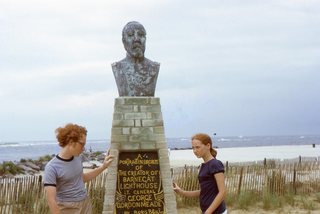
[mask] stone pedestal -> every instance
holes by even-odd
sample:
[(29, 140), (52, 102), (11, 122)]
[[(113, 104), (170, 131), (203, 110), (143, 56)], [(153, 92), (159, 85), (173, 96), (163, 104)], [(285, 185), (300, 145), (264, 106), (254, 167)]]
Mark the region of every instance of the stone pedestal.
[(153, 97), (120, 97), (115, 99), (111, 138), (110, 153), (115, 156), (115, 160), (109, 168), (107, 179), (103, 210), (103, 214), (143, 214), (147, 213), (162, 214), (177, 214), (175, 193), (172, 189), (172, 182), (167, 144), (166, 141), (160, 103), (160, 99)]

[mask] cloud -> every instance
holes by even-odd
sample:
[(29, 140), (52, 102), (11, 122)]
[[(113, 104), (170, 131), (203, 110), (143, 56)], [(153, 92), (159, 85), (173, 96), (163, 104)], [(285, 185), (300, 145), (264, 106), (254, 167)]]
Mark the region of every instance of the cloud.
[(121, 30), (128, 21), (135, 20), (140, 21), (147, 29), (147, 42), (146, 57), (161, 63), (156, 92), (161, 101), (167, 137), (181, 136), (185, 137), (197, 131), (210, 132), (214, 131), (221, 135), (316, 134), (320, 123), (316, 116), (320, 106), (318, 96), (320, 41), (319, 37), (320, 3), (316, 1), (289, 0), (273, 1), (218, 1), (200, 0), (196, 4), (192, 1), (146, 1), (115, 0), (107, 1), (46, 1), (32, 0), (28, 1), (6, 0), (0, 2), (0, 87), (1, 111), (0, 140), (35, 139), (51, 138), (53, 129), (67, 122), (78, 122), (88, 126), (93, 138), (105, 138), (109, 135), (113, 109), (113, 101), (118, 94), (110, 64), (123, 58), (125, 53), (121, 40)]

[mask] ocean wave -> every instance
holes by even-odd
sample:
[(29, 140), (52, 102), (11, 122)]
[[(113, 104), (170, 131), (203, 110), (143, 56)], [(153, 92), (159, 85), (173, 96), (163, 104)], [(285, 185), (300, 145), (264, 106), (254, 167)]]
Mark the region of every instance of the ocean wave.
[(40, 146), (56, 144), (56, 142), (54, 141), (22, 141), (20, 142), (0, 142), (0, 147), (23, 147), (36, 146)]
[(19, 143), (17, 142), (0, 142), (0, 147), (16, 146), (19, 146)]
[[(217, 148), (244, 147), (269, 146), (290, 145), (319, 145), (320, 140), (320, 136), (311, 136), (303, 135), (304, 139), (299, 136), (260, 136), (249, 137), (247, 136), (240, 138), (236, 136), (215, 137), (213, 144), (213, 146)], [(49, 154), (49, 155), (59, 153), (60, 148), (56, 141), (53, 140), (49, 141), (28, 141), (12, 142), (8, 142), (0, 141), (0, 163), (3, 161), (7, 161), (18, 160), (22, 158), (31, 158), (35, 159), (41, 156)], [(185, 137), (179, 138), (166, 138), (168, 148), (172, 150), (176, 150), (191, 149), (191, 143), (190, 139)], [(87, 140), (87, 149), (93, 151), (106, 151), (110, 146), (110, 139), (96, 139), (94, 140)]]

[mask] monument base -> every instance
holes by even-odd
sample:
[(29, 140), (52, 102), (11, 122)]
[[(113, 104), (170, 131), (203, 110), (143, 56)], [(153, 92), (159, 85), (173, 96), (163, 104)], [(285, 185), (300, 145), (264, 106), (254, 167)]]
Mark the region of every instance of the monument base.
[(172, 182), (168, 150), (164, 132), (164, 128), (159, 98), (151, 97), (120, 97), (115, 99), (111, 136), (110, 153), (115, 156), (115, 160), (108, 169), (105, 198), (104, 199), (103, 214), (145, 214), (149, 213), (158, 214), (177, 214), (175, 193), (172, 188)]

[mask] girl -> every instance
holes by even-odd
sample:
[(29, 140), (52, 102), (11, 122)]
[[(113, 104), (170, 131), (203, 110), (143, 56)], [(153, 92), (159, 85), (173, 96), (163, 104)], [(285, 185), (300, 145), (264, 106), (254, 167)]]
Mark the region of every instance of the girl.
[(190, 191), (183, 191), (175, 182), (173, 188), (175, 192), (181, 195), (188, 197), (199, 197), (200, 203), (200, 207), (203, 214), (227, 214), (227, 211), (224, 199), (226, 195), (225, 179), (224, 174), (224, 167), (221, 161), (220, 161), (215, 158), (217, 153), (212, 147), (212, 142), (211, 138), (206, 134), (200, 133), (192, 136), (192, 146), (194, 154), (199, 158), (202, 158), (204, 162), (201, 165), (198, 177), (200, 186), (200, 190)]

